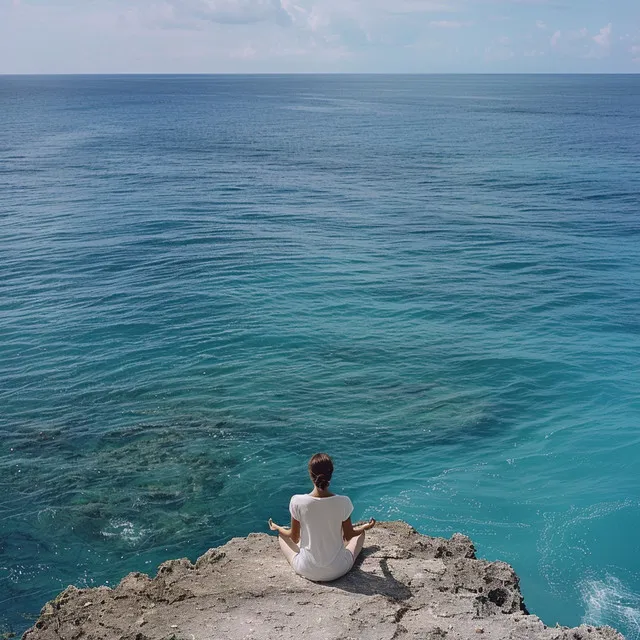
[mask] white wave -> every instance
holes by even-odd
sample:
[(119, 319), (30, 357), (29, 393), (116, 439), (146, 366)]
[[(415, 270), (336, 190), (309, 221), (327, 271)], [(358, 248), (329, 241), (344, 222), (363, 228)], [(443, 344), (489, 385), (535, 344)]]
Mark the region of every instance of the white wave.
[(626, 587), (616, 576), (606, 575), (604, 579), (587, 578), (581, 581), (579, 586), (585, 609), (583, 620), (585, 624), (600, 625), (608, 625), (615, 628), (627, 630), (626, 640), (640, 640), (640, 594), (635, 593)]
[(583, 507), (572, 507), (566, 511), (558, 513), (550, 512), (544, 514), (544, 525), (537, 543), (537, 548), (540, 560), (540, 572), (547, 582), (552, 593), (563, 593), (565, 589), (567, 560), (569, 551), (574, 563), (579, 563), (581, 558), (585, 561), (585, 565), (590, 566), (587, 560), (591, 555), (593, 542), (588, 541), (582, 534), (586, 523), (603, 519), (623, 510), (631, 508), (636, 509), (640, 505), (637, 501), (626, 499), (620, 501), (602, 502)]
[(103, 537), (119, 537), (127, 543), (130, 544), (135, 544), (145, 537), (148, 531), (135, 525), (135, 524), (129, 521), (121, 519), (113, 519), (109, 521), (109, 526), (100, 532)]

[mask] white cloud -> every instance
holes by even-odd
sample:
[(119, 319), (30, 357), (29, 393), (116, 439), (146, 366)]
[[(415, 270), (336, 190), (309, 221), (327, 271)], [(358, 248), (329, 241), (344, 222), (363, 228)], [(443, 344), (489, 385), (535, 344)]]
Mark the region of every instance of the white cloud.
[(468, 26), (472, 23), (466, 22), (447, 20), (439, 20), (437, 21), (430, 21), (429, 25), (433, 27), (449, 29), (455, 29), (460, 28)]
[(515, 52), (511, 49), (502, 45), (491, 45), (485, 48), (484, 56), (485, 62), (502, 62), (515, 58)]
[(541, 20), (537, 20), (536, 23), (536, 27), (540, 29), (545, 30), (548, 28), (545, 22)]
[(236, 49), (231, 49), (228, 54), (230, 58), (245, 60), (253, 59), (256, 57), (257, 51), (252, 45), (248, 44), (243, 47)]
[(178, 15), (226, 24), (246, 24), (269, 21), (280, 23), (285, 23), (289, 21), (290, 17), (289, 13), (284, 9), (280, 0), (168, 0), (169, 4), (174, 8)]
[(360, 2), (365, 10), (367, 6), (371, 5), (387, 13), (396, 14), (430, 13), (439, 12), (454, 12), (458, 10), (457, 4), (453, 2), (440, 1), (434, 0), (399, 0), (395, 2), (389, 2), (385, 0), (374, 0), (367, 4)]
[(593, 41), (598, 45), (606, 49), (609, 49), (611, 41), (612, 28), (612, 24), (610, 23), (604, 27), (600, 29), (599, 33), (593, 37)]
[(504, 62), (515, 58), (516, 54), (511, 45), (513, 41), (509, 37), (504, 35), (495, 39), (489, 46), (485, 47), (484, 54), (484, 58), (485, 62)]
[(557, 30), (552, 36), (550, 40), (551, 46), (556, 52), (570, 57), (600, 59), (609, 56), (611, 51), (612, 24), (610, 23), (599, 30), (598, 33), (592, 36), (587, 28), (584, 27), (576, 30), (563, 31)]

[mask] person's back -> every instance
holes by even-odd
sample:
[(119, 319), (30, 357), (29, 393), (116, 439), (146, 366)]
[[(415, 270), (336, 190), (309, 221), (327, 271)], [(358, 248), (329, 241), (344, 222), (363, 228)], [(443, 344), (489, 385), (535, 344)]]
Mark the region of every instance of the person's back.
[(342, 523), (349, 518), (353, 510), (353, 506), (349, 497), (338, 495), (323, 497), (316, 497), (306, 494), (292, 496), (289, 507), (292, 517), (300, 522), (300, 550), (293, 565), (297, 573), (313, 580), (330, 580), (338, 577), (350, 569), (354, 559), (352, 555), (344, 546), (342, 528)]
[(353, 528), (350, 517), (354, 507), (348, 497), (332, 494), (328, 489), (333, 471), (333, 464), (328, 454), (315, 454), (309, 462), (309, 474), (314, 484), (314, 490), (309, 494), (295, 494), (290, 501), (291, 524), (290, 528), (281, 527), (269, 519), (270, 528), (279, 532), (279, 540), (281, 548), (287, 559), (298, 574), (311, 580), (320, 581), (334, 580), (348, 572), (362, 548), (365, 536), (364, 531), (374, 526), (375, 520), (371, 519), (369, 523)]

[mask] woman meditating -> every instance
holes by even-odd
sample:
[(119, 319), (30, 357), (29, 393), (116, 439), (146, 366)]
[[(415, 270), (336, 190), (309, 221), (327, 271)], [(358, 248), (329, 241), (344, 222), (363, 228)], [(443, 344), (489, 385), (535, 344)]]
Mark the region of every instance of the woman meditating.
[(290, 502), (291, 524), (289, 528), (278, 525), (269, 519), (270, 530), (278, 531), (280, 547), (288, 561), (298, 574), (312, 581), (330, 581), (339, 578), (350, 570), (364, 543), (365, 531), (372, 528), (375, 523), (374, 519), (361, 526), (353, 527), (350, 516), (353, 510), (353, 505), (348, 497), (331, 493), (328, 489), (333, 471), (333, 462), (327, 454), (319, 453), (312, 457), (309, 463), (309, 474), (314, 486), (312, 493), (294, 495)]

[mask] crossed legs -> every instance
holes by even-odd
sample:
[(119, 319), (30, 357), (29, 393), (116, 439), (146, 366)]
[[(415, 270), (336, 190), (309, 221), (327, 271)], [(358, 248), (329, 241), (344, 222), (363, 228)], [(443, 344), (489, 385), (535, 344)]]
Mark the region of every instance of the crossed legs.
[[(295, 557), (300, 551), (298, 544), (294, 543), (291, 538), (279, 535), (279, 545), (285, 557), (291, 566), (293, 566), (293, 561)], [(365, 539), (365, 533), (364, 530), (361, 534), (350, 539), (345, 546), (351, 553), (355, 562), (363, 547)]]
[(280, 547), (283, 553), (289, 564), (293, 566), (293, 561), (294, 557), (298, 554), (300, 550), (298, 545), (291, 540), (291, 538), (279, 535), (279, 541)]
[(346, 547), (352, 554), (355, 562), (363, 547), (365, 539), (365, 533), (364, 531), (359, 535), (352, 538), (347, 542)]

